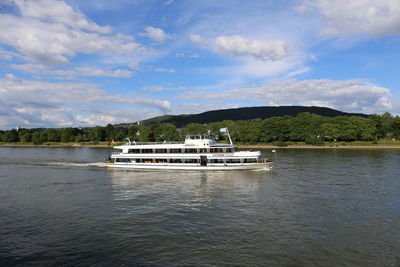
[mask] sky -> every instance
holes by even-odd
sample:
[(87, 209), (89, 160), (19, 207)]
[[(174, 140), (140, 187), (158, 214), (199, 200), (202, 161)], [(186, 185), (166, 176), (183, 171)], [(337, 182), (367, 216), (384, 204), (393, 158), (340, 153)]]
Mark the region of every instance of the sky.
[(166, 114), (198, 113), (210, 110), (251, 106), (268, 106), (293, 105), (330, 107), (341, 111), (374, 114), (389, 112), (396, 115), (400, 114), (400, 0), (254, 0), (250, 1), (234, 0), (70, 0), (0, 0), (0, 129), (48, 127), (81, 127), (132, 122)]

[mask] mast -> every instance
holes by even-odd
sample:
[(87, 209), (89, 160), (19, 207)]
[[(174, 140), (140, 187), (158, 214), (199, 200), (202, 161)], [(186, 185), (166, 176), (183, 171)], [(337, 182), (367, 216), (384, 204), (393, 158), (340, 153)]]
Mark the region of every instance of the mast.
[(225, 126), (225, 128), (221, 128), (220, 131), (221, 133), (225, 133), (228, 137), (230, 142), (230, 145), (233, 145), (233, 143), (228, 130)]

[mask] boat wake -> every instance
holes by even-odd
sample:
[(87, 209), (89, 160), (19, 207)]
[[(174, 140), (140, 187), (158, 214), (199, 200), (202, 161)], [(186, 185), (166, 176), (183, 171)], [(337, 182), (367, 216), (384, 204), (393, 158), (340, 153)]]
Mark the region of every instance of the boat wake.
[(74, 167), (106, 167), (106, 164), (103, 162), (93, 162), (89, 163), (75, 162), (67, 162), (47, 161), (2, 161), (4, 162), (0, 162), (0, 165), (22, 165), (26, 166), (30, 165), (37, 166), (55, 166)]
[(85, 163), (66, 162), (65, 162), (47, 162), (41, 165), (56, 166), (60, 166), (77, 167), (104, 167), (107, 165), (103, 162)]

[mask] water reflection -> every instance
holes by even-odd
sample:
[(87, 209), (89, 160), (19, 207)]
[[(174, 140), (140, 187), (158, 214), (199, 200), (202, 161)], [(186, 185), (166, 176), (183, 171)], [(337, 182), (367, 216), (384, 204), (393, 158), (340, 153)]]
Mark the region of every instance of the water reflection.
[(228, 199), (232, 197), (238, 201), (243, 198), (244, 200), (248, 196), (254, 196), (254, 192), (259, 191), (262, 181), (266, 179), (271, 179), (272, 172), (237, 171), (239, 172), (199, 172), (193, 171), (189, 172), (173, 171), (140, 171), (130, 170), (108, 169), (107, 173), (110, 179), (113, 190), (114, 200), (126, 203), (123, 204), (125, 211), (135, 212), (142, 204), (144, 209), (151, 210), (159, 210), (163, 208), (179, 211), (187, 209), (198, 210), (209, 207), (222, 199)]
[(267, 179), (273, 176), (273, 172), (259, 171), (220, 171), (210, 172), (188, 171), (146, 171), (111, 169), (112, 168), (106, 170), (108, 175), (111, 179), (111, 183), (116, 190), (131, 190), (138, 192), (149, 187), (156, 189), (163, 190), (167, 188), (171, 189), (172, 188), (188, 191), (198, 190), (198, 188), (206, 188), (214, 190), (218, 190), (232, 188), (247, 188), (257, 186), (263, 179)]

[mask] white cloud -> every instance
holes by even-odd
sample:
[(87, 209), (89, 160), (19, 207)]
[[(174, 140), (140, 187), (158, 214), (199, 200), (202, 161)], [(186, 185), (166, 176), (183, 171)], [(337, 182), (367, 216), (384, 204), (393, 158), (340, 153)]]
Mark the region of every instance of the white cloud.
[(131, 108), (104, 108), (101, 109), (86, 110), (84, 114), (79, 114), (75, 116), (75, 120), (81, 124), (79, 125), (101, 125), (123, 123), (128, 123), (137, 121), (162, 115), (162, 113), (149, 110), (143, 110)]
[(341, 81), (325, 79), (321, 80), (306, 80), (300, 81), (294, 79), (274, 81), (260, 87), (231, 88), (222, 92), (201, 91), (186, 92), (178, 97), (178, 99), (190, 100), (193, 99), (201, 99), (205, 102), (214, 102), (219, 103), (222, 99), (225, 101), (247, 101), (255, 103), (263, 102), (267, 105), (316, 105), (329, 107), (351, 112), (380, 113), (390, 111), (393, 107), (390, 90), (386, 88), (373, 85), (364, 80), (345, 80)]
[(3, 60), (11, 61), (13, 58), (17, 58), (18, 56), (18, 54), (10, 51), (4, 50), (0, 48), (0, 59)]
[(143, 66), (141, 70), (144, 71), (159, 72), (172, 73), (176, 73), (176, 70), (168, 68), (158, 67), (157, 67), (150, 65), (147, 65)]
[(176, 53), (175, 56), (177, 58), (199, 58), (199, 55), (192, 53), (193, 54), (183, 53)]
[(171, 91), (176, 91), (185, 90), (188, 88), (181, 86), (183, 87), (167, 87), (156, 85), (152, 85), (154, 86), (146, 86), (141, 88), (140, 90), (151, 92)]
[(281, 60), (288, 57), (290, 54), (288, 46), (285, 41), (279, 40), (266, 41), (254, 40), (248, 40), (240, 36), (221, 36), (216, 39), (216, 46), (219, 53), (238, 57), (245, 56), (250, 56), (263, 61), (274, 61)]
[(176, 71), (172, 69), (160, 68), (155, 68), (154, 71), (158, 72), (162, 72), (175, 73)]
[(62, 1), (50, 0), (37, 0), (33, 1), (25, 0), (15, 0), (15, 2), (20, 11), (23, 17), (27, 17), (61, 23), (68, 26), (78, 29), (96, 32), (106, 34), (111, 32), (111, 27), (102, 27), (88, 20), (83, 14), (78, 11), (73, 10), (73, 8)]
[(194, 114), (201, 113), (212, 110), (214, 110), (235, 108), (245, 107), (244, 106), (243, 104), (216, 104), (214, 103), (210, 104), (206, 104), (186, 103), (182, 103), (178, 105), (177, 106), (173, 113), (176, 114)]
[[(97, 85), (89, 83), (71, 83), (65, 82), (55, 83), (32, 80), (23, 80), (11, 74), (7, 74), (6, 76), (0, 79), (0, 115), (2, 118), (0, 127), (13, 126), (16, 124), (22, 124), (30, 127), (39, 125), (43, 126), (54, 125), (62, 126), (71, 125), (78, 125), (77, 116), (84, 113), (88, 116), (96, 117), (97, 110), (110, 109), (110, 105), (118, 109), (122, 109), (127, 105), (137, 107), (142, 107), (146, 109), (154, 108), (160, 111), (158, 112), (151, 111), (158, 114), (170, 112), (171, 108), (170, 102), (139, 95), (112, 95), (101, 89)], [(131, 118), (133, 115), (126, 114), (124, 118)], [(118, 121), (119, 117), (114, 117), (115, 121)], [(143, 113), (144, 118), (146, 113)]]
[(197, 34), (192, 34), (190, 35), (190, 39), (193, 43), (202, 44), (207, 44), (207, 42), (201, 35)]
[[(18, 16), (4, 13), (0, 14), (0, 42), (12, 47), (20, 53), (21, 53), (25, 60), (43, 63), (58, 64), (63, 64), (68, 63), (70, 58), (74, 57), (77, 53), (111, 55), (141, 55), (152, 51), (133, 41), (132, 36), (117, 34), (111, 35), (102, 33), (109, 32), (109, 27), (101, 27), (84, 19), (84, 15), (70, 8), (63, 8), (67, 5), (63, 2), (46, 0), (44, 1), (18, 1), (21, 11), (22, 16)], [(54, 9), (57, 16), (53, 15), (50, 11)]]
[(400, 33), (400, 1), (396, 0), (350, 0), (337, 0), (333, 1), (329, 0), (305, 0), (299, 9), (304, 11), (315, 10), (319, 11), (325, 23), (325, 25), (321, 33), (324, 37), (347, 36), (345, 35), (360, 34), (374, 36), (380, 36), (398, 34)]
[(19, 70), (24, 72), (39, 75), (49, 75), (58, 78), (72, 79), (76, 77), (101, 77), (124, 78), (133, 77), (133, 72), (121, 69), (110, 70), (98, 69), (93, 68), (88, 66), (68, 69), (62, 68), (64, 69), (59, 69), (49, 68), (48, 66), (40, 64), (14, 64), (10, 65), (13, 69)]
[(308, 67), (304, 67), (297, 69), (288, 73), (287, 76), (287, 77), (291, 77), (296, 76), (300, 74), (302, 74), (310, 71), (310, 68)]
[(168, 34), (165, 33), (161, 28), (157, 28), (149, 26), (148, 26), (145, 28), (146, 32), (141, 34), (142, 35), (147, 37), (159, 43), (163, 43), (167, 40), (172, 38), (172, 36)]
[(308, 58), (312, 61), (318, 61), (318, 60), (317, 56), (313, 54), (309, 54)]

